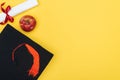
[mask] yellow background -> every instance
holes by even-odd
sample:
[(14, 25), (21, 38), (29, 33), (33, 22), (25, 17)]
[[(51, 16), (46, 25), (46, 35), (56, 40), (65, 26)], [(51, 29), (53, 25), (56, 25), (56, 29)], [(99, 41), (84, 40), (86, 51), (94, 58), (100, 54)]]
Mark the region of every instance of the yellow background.
[[(50, 51), (54, 54), (53, 58), (38, 80), (120, 80), (120, 0), (39, 0), (39, 4), (38, 6), (27, 11), (19, 15), (14, 17), (15, 19), (14, 23), (9, 23), (12, 25), (18, 30), (26, 35), (36, 42), (43, 46), (45, 48)], [(35, 17), (37, 21), (37, 25), (35, 29), (31, 32), (25, 32), (20, 28), (19, 23), (20, 18), (25, 15), (31, 15)], [(14, 6), (26, 0), (0, 0), (0, 3), (4, 2), (4, 1), (8, 3), (6, 5), (11, 4), (9, 5)], [(5, 25), (3, 26), (0, 25), (1, 32)]]

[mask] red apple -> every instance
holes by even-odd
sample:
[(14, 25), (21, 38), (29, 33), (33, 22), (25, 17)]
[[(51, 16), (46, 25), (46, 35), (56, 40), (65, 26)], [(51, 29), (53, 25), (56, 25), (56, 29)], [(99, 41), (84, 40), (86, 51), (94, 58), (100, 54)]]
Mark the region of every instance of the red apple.
[(21, 27), (23, 30), (28, 32), (34, 29), (36, 25), (36, 21), (35, 18), (29, 15), (26, 15), (22, 17), (19, 22)]

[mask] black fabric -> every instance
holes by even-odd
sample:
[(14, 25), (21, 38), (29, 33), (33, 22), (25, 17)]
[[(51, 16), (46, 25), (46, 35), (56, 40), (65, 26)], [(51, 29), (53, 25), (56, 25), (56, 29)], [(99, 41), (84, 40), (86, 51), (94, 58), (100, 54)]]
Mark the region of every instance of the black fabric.
[[(53, 54), (52, 54), (48, 51), (33, 41), (29, 38), (24, 35), (15, 29), (11, 26), (10, 25), (6, 25), (6, 26), (0, 35), (0, 80), (37, 80), (40, 75), (47, 65), (53, 56)], [(23, 43), (26, 43), (30, 45), (39, 53), (40, 57), (40, 67), (39, 74), (37, 76), (33, 77), (28, 75), (28, 71), (27, 71), (31, 66), (33, 62), (33, 58), (32, 57), (29, 53), (25, 46), (20, 47), (17, 51), (16, 49), (15, 56), (15, 62), (12, 61), (12, 52), (15, 48), (16, 47), (21, 44)]]

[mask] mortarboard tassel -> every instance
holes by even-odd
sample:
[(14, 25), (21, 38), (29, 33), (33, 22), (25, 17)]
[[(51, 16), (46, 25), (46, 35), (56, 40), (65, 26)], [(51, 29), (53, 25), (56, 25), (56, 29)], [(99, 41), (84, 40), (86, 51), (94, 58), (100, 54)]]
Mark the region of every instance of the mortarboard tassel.
[(19, 48), (23, 46), (25, 46), (29, 52), (33, 57), (33, 63), (31, 68), (30, 69), (29, 71), (28, 69), (29, 74), (28, 72), (29, 77), (30, 75), (34, 77), (38, 74), (40, 67), (40, 62), (39, 64), (40, 58), (40, 57), (38, 53), (33, 47), (28, 44), (24, 43), (23, 43), (19, 45), (13, 50), (12, 54), (12, 58), (13, 62), (14, 60), (15, 51)]

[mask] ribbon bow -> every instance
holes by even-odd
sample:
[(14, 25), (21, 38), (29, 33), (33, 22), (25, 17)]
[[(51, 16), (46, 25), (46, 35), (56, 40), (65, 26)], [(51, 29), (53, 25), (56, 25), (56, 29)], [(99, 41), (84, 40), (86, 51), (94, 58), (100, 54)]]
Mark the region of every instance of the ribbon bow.
[(14, 21), (14, 18), (7, 13), (11, 10), (11, 6), (10, 8), (9, 4), (5, 10), (3, 7), (5, 3), (6, 2), (3, 3), (0, 5), (2, 12), (6, 14), (6, 17), (4, 21), (2, 22), (0, 22), (0, 24), (4, 25), (6, 23), (9, 21), (12, 22)]

